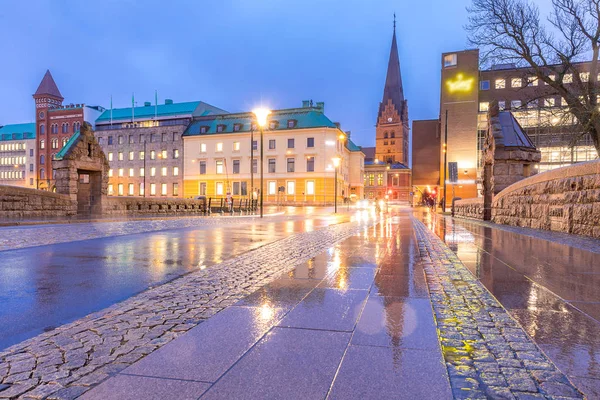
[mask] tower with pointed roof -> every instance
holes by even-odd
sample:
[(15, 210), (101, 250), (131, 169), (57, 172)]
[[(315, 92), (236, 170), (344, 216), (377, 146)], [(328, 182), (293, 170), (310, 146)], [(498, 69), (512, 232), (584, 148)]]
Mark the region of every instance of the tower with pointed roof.
[(395, 27), (396, 29), (395, 14), (394, 17), (394, 25), (392, 41), (384, 89), (383, 98), (379, 106), (376, 128), (376, 143), (375, 156), (377, 160), (392, 164), (401, 163), (408, 167), (409, 130), (407, 101), (404, 97), (403, 88), (397, 44)]

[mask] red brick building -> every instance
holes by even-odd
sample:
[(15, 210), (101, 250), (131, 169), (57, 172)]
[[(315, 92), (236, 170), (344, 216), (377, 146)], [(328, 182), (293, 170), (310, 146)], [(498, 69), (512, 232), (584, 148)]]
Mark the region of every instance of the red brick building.
[(47, 70), (38, 88), (33, 96), (35, 103), (36, 121), (37, 159), (37, 189), (54, 191), (54, 178), (52, 168), (52, 159), (65, 145), (70, 137), (79, 130), (85, 120), (94, 126), (94, 122), (104, 109), (98, 106), (90, 107), (83, 104), (75, 104), (63, 105), (63, 98), (49, 70)]

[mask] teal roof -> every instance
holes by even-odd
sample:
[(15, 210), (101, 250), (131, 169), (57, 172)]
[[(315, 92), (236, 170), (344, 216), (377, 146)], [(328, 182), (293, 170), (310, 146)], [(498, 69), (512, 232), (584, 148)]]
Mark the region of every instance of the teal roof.
[[(155, 107), (155, 105), (138, 107), (134, 107), (134, 119), (151, 119), (155, 117), (164, 117), (180, 115), (197, 116), (202, 116), (226, 113), (226, 111), (200, 101), (194, 101), (192, 102), (187, 102), (167, 104), (161, 104)], [(112, 109), (112, 121), (127, 120), (131, 120), (132, 116), (132, 107), (120, 108)], [(98, 123), (109, 122), (111, 119), (111, 109), (106, 109), (95, 122)]]
[(27, 139), (36, 139), (35, 127), (35, 123), (21, 123), (19, 124), (11, 124), (0, 127), (0, 141), (22, 140)]
[(348, 138), (346, 145), (349, 151), (354, 152), (358, 152), (362, 151), (361, 148), (354, 143), (349, 139)]
[[(188, 127), (182, 136), (189, 136), (249, 132), (251, 129), (251, 125), (255, 119), (253, 113), (248, 112), (244, 113), (227, 114), (195, 119)], [(268, 130), (284, 130), (314, 128), (319, 127), (338, 128), (333, 122), (323, 114), (320, 108), (312, 107), (276, 110), (269, 115), (268, 122), (269, 124), (274, 121), (278, 123), (276, 128)], [(293, 128), (288, 128), (288, 120), (296, 120), (295, 124)], [(221, 131), (217, 133), (217, 128), (220, 124), (223, 126)], [(200, 132), (203, 126), (207, 127), (205, 133)], [(234, 131), (234, 126), (240, 124), (238, 131)]]
[(55, 155), (54, 159), (57, 160), (62, 160), (68, 151), (77, 140), (78, 139), (80, 135), (80, 131), (79, 130), (74, 133), (60, 151)]

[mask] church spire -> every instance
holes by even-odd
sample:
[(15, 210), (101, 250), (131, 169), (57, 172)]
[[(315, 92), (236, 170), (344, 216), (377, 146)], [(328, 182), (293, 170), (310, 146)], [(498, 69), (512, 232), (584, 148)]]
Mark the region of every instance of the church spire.
[(63, 98), (49, 70), (47, 70), (37, 90), (33, 96), (49, 95), (59, 99), (60, 99), (62, 102)]
[(399, 58), (396, 37), (396, 17), (394, 12), (393, 28), (394, 26), (392, 42), (389, 59), (383, 97), (380, 107), (379, 113), (379, 117), (381, 117), (382, 112), (390, 99), (399, 115), (402, 115), (404, 104), (404, 97)]

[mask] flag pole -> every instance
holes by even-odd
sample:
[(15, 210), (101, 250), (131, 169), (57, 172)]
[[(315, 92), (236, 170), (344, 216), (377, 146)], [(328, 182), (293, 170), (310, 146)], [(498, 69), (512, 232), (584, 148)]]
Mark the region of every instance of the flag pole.
[(134, 93), (132, 93), (132, 123), (134, 123)]
[(155, 90), (155, 126), (158, 126), (157, 115), (158, 98), (157, 97), (157, 90)]
[(110, 103), (110, 124), (112, 127), (113, 121), (113, 103), (112, 96), (111, 94)]

